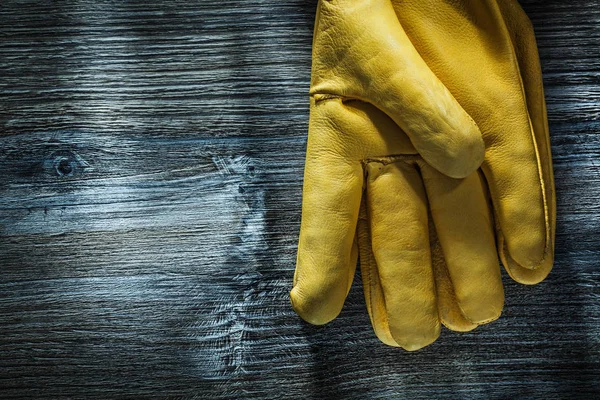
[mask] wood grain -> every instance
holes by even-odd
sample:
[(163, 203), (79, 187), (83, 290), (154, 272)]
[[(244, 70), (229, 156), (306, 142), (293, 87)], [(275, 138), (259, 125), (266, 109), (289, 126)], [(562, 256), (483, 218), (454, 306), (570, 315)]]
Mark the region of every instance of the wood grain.
[(591, 399), (600, 392), (600, 157), (600, 0), (528, 0), (522, 2), (535, 27), (542, 61), (551, 130), (558, 203), (556, 261), (554, 270), (543, 284), (526, 288), (505, 277), (506, 305), (502, 319), (466, 335), (446, 331), (434, 345), (413, 354), (381, 345), (371, 331), (358, 276), (340, 317), (328, 326), (314, 327), (300, 321), (288, 304), (299, 226), (302, 177), (307, 128), (311, 46), (315, 0), (155, 1), (78, 0), (52, 1), (4, 0), (0, 5), (0, 398), (207, 398), (451, 399), (462, 398)]

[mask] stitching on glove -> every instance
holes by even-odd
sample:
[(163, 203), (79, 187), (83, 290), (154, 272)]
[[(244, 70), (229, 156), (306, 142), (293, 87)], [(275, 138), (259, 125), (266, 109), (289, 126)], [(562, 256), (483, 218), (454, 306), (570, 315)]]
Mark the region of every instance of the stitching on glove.
[(342, 103), (343, 102), (345, 101), (343, 96), (333, 94), (321, 93), (316, 93), (311, 95), (314, 99), (316, 104), (317, 103), (333, 99), (342, 99)]
[(388, 165), (397, 162), (403, 162), (411, 164), (423, 161), (422, 157), (420, 155), (412, 154), (401, 154), (399, 155), (392, 155), (388, 156), (376, 157), (369, 158), (362, 160), (363, 166), (369, 163), (373, 162), (380, 163), (384, 165)]

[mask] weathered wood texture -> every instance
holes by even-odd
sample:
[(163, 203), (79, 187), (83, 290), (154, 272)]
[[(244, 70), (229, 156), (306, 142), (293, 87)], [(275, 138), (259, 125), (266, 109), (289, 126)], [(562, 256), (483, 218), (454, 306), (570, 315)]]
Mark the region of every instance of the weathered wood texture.
[(542, 60), (551, 129), (558, 200), (558, 225), (555, 269), (544, 283), (529, 288), (505, 279), (507, 299), (503, 318), (466, 335), (444, 331), (438, 342), (415, 354), (384, 346), (374, 336), (366, 313), (358, 276), (341, 316), (328, 326), (314, 327), (300, 321), (288, 304), (299, 227), (302, 174), (307, 127), (311, 43), (315, 0), (256, 0), (214, 1), (104, 0), (32, 1), (2, 0), (0, 10), (0, 398), (32, 397), (143, 398), (151, 397), (244, 398), (418, 399), (591, 398), (600, 391), (600, 205), (600, 0), (529, 0), (521, 2), (535, 25)]

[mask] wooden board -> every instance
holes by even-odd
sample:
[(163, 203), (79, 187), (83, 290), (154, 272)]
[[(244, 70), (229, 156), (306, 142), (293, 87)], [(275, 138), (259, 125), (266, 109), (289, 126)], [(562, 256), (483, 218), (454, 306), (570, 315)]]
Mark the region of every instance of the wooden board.
[(317, 328), (302, 322), (288, 305), (300, 219), (300, 201), (307, 127), (312, 31), (316, 0), (156, 1), (75, 0), (61, 1), (4, 0), (0, 6), (0, 398), (151, 398), (160, 397), (222, 399), (257, 398), (404, 399), (510, 398), (587, 399), (600, 392), (600, 201), (600, 0), (528, 0), (522, 2), (535, 27), (542, 61), (552, 138), (558, 207), (555, 269), (546, 281), (530, 288), (513, 283), (505, 274), (506, 304), (502, 319), (464, 335), (445, 330), (438, 342), (414, 354), (382, 345), (372, 333), (358, 276), (339, 319)]

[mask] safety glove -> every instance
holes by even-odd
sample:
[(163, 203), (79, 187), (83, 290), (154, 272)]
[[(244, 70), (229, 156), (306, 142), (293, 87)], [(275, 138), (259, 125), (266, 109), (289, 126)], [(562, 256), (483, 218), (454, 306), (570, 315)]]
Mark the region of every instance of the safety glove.
[[(376, 333), (383, 342), (413, 350), (432, 342), (439, 333), (439, 320), (453, 330), (468, 330), (497, 318), (502, 308), (503, 294), (486, 197), (492, 198), (500, 255), (511, 276), (522, 283), (536, 283), (546, 276), (552, 265), (554, 230), (554, 195), (545, 108), (537, 50), (529, 21), (516, 2), (453, 2), (432, 1), (393, 1), (399, 20), (420, 53), (435, 72), (482, 126), (487, 147), (503, 157), (490, 157), (479, 173), (460, 181), (447, 178), (431, 168), (404, 143), (400, 148), (393, 148), (406, 139), (390, 124), (376, 129), (386, 117), (377, 109), (351, 98), (320, 97), (313, 93), (303, 208), (303, 218), (292, 301), (298, 313), (312, 323), (324, 323), (338, 314), (352, 279), (357, 248), (360, 248), (362, 274), (367, 304)], [(365, 190), (360, 207), (350, 193), (357, 178), (347, 171), (337, 177), (329, 174), (348, 162), (348, 146), (333, 141), (312, 139), (337, 136), (365, 151), (359, 155)], [(334, 100), (341, 102), (345, 112), (362, 109), (362, 123), (339, 112), (317, 112), (319, 106)], [(390, 147), (371, 152), (365, 150), (364, 132), (377, 132)], [(358, 231), (354, 234), (356, 208), (361, 210)], [(442, 12), (448, 19), (435, 15), (442, 7), (450, 7)], [(523, 222), (522, 229), (511, 230), (517, 222)], [(428, 39), (431, 32), (437, 32), (437, 39)], [(354, 125), (342, 124), (341, 120), (354, 121)]]

